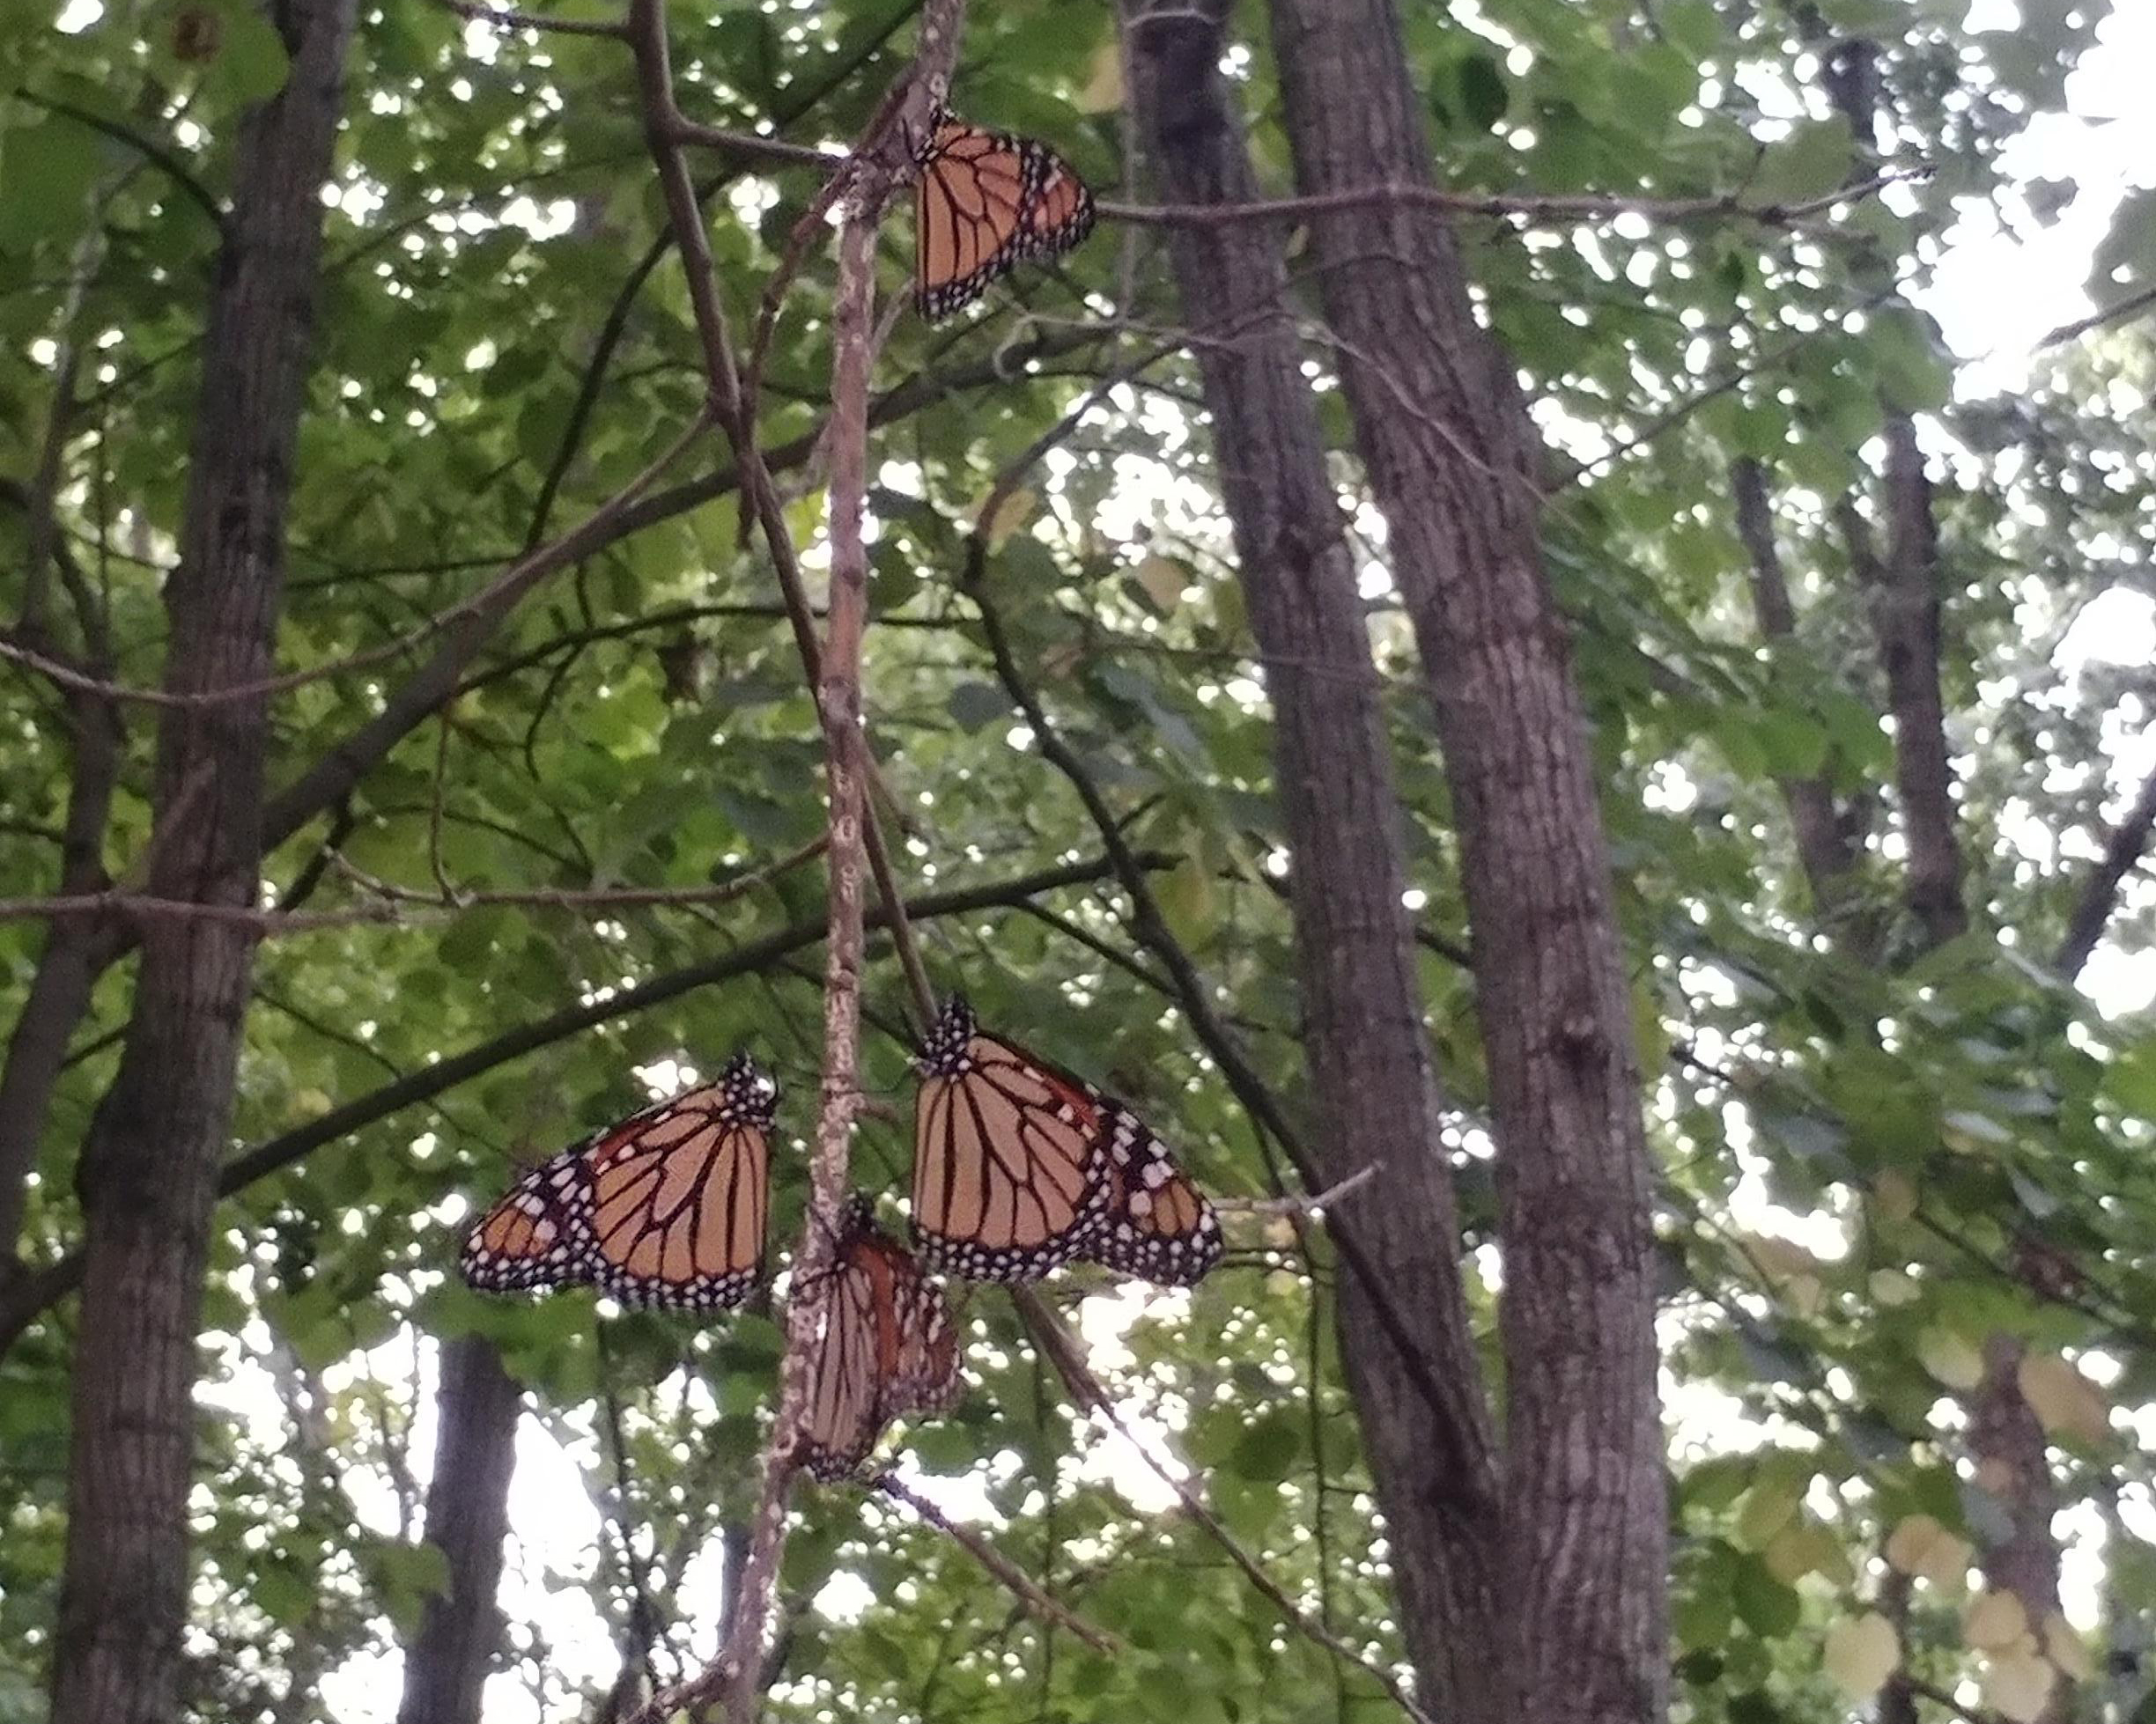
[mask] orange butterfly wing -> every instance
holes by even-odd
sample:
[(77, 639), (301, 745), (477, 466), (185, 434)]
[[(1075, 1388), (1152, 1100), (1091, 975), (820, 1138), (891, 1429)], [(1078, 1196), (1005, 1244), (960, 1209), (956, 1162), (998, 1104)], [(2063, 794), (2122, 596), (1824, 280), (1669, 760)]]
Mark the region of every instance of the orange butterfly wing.
[(1061, 157), (1035, 140), (973, 126), (941, 111), (935, 116), (928, 141), (918, 154), (915, 188), (917, 301), (924, 317), (946, 317), (978, 297), (989, 284), (1026, 258), (1055, 256), (1078, 245), (1090, 231), (1096, 213), (1091, 194)]
[(967, 1002), (954, 995), (922, 1048), (912, 1194), (912, 1229), (923, 1262), (931, 1269), (982, 1281), (1036, 1280), (1070, 1258), (1097, 1223), (1109, 1200), (1107, 1155), (1094, 1095), (1082, 1082), (1010, 1043), (981, 1032)]
[(638, 1114), (530, 1171), (467, 1235), (461, 1264), (468, 1282), (490, 1292), (589, 1282), (625, 1304), (695, 1309), (725, 1308), (741, 1304), (761, 1282), (768, 1205), (769, 1139), (777, 1092), (744, 1056), (736, 1057), (714, 1086), (700, 1087)]
[(1104, 1101), (1104, 1134), (1110, 1165), (1110, 1197), (1098, 1225), (1082, 1243), (1079, 1255), (1116, 1271), (1165, 1286), (1191, 1286), (1217, 1264), (1225, 1248), (1217, 1212), (1198, 1186), (1174, 1162), (1165, 1146), (1135, 1114), (1118, 1101)]

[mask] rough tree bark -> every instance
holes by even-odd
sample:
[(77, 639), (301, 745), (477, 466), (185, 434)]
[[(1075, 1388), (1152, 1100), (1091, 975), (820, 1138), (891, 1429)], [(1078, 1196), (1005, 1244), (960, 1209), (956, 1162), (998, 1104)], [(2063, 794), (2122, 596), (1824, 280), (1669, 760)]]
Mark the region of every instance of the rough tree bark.
[[(163, 1724), (173, 1717), (188, 1585), (187, 1500), (192, 1464), (195, 1338), (218, 1163), (225, 1153), (256, 932), (234, 922), (165, 918), (144, 928), (137, 984), (119, 1073), (93, 1117), (78, 1175), (86, 1219), (87, 1261), (74, 1381), (68, 1537), (54, 1676), (55, 1724)], [(166, 689), (184, 695), (262, 679), (269, 671), (284, 584), (283, 532), (321, 241), (321, 188), (329, 173), (353, 0), (287, 0), (275, 16), (292, 62), (285, 88), (239, 127), (233, 195), (212, 293), (177, 569), (167, 582)], [(256, 902), (267, 720), (263, 701), (166, 708), (159, 731), (148, 889), (158, 896), (232, 906)]]
[(437, 1446), (426, 1502), (425, 1537), (447, 1559), (446, 1589), (428, 1600), (418, 1632), (408, 1649), (398, 1724), (478, 1724), (484, 1686), (501, 1636), (497, 1602), (521, 1394), (491, 1342), (476, 1335), (446, 1342), (440, 1348)]
[[(1419, 637), (1458, 818), (1497, 1150), (1508, 1399), (1501, 1633), (1492, 1645), (1521, 1717), (1542, 1724), (1628, 1724), (1663, 1714), (1667, 1687), (1665, 1496), (1658, 1394), (1650, 1192), (1629, 1000), (1584, 722), (1538, 540), (1537, 443), (1508, 359), (1474, 320), (1459, 254), (1442, 214), (1402, 204), (1373, 203), (1318, 214), (1311, 228), (1323, 296), (1362, 454), (1388, 525), (1395, 572)], [(1432, 183), (1417, 94), (1392, 0), (1272, 0), (1273, 33), (1301, 191)]]
[[(1286, 296), (1281, 232), (1256, 224), (1176, 229), (1170, 247), (1188, 321), (1227, 329), (1199, 350), (1216, 460), (1274, 714), (1275, 778), (1292, 860), (1288, 883), (1313, 1102), (1325, 1126), (1312, 1144), (1328, 1183), (1382, 1161), (1381, 1183), (1349, 1216), (1360, 1252), (1382, 1275), (1416, 1346), (1458, 1399), (1441, 1417), (1406, 1369), (1355, 1274), (1340, 1277), (1338, 1318), (1342, 1352), (1386, 1526), (1406, 1639), (1425, 1707), (1467, 1724), (1502, 1719), (1502, 1690), (1487, 1652), (1495, 1628), (1496, 1497), (1493, 1445), (1460, 1278), (1458, 1223), (1439, 1133), (1438, 1099), (1420, 1002), (1399, 809), (1355, 570)], [(1124, 0), (1133, 112), (1163, 201), (1178, 204), (1237, 203), (1256, 196), (1254, 178), (1218, 65), (1222, 49), (1220, 16)]]

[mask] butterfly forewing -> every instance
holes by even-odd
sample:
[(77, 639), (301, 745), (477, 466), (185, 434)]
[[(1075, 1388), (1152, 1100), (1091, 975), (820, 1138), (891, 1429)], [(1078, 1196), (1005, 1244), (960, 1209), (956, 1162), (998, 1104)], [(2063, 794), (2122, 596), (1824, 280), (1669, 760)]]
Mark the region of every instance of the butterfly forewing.
[(827, 1481), (846, 1477), (868, 1457), (886, 1424), (908, 1413), (941, 1411), (963, 1393), (956, 1322), (940, 1289), (924, 1275), (914, 1256), (875, 1226), (865, 1199), (850, 1199), (841, 1224), (833, 1269), (802, 1295), (819, 1301), (804, 1429), (803, 1462), (814, 1475)]
[(981, 1032), (964, 999), (954, 996), (921, 1050), (912, 1201), (913, 1233), (923, 1260), (931, 1268), (973, 1279), (1006, 1281), (1037, 1278), (1068, 1259), (1104, 1212), (1108, 1199), (1106, 1149), (1095, 1099), (1082, 1083), (1013, 1044)]
[(1034, 140), (974, 126), (941, 112), (919, 154), (915, 191), (917, 298), (923, 315), (936, 320), (964, 307), (1023, 259), (1056, 256), (1079, 244), (1091, 229), (1095, 213), (1092, 197), (1075, 173), (1055, 152)]

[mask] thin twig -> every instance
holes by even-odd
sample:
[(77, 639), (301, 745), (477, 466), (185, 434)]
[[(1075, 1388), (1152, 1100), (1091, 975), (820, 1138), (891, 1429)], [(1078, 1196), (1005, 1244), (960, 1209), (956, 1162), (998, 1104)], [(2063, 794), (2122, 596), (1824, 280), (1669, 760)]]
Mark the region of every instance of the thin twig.
[(2005, 1715), (1987, 1708), (1966, 1706), (1947, 1690), (1937, 1684), (1903, 1672), (1897, 1678), (1909, 1691), (1932, 1702), (1971, 1724), (2007, 1724)]
[(1787, 226), (1872, 195), (1887, 185), (1929, 175), (1930, 166), (1887, 173), (1811, 200), (1746, 205), (1739, 194), (1672, 199), (1621, 194), (1532, 195), (1469, 193), (1416, 185), (1382, 185), (1234, 204), (1141, 205), (1102, 200), (1096, 207), (1105, 218), (1158, 226), (1208, 227), (1250, 221), (1280, 220), (1379, 204), (1435, 209), (1458, 214), (1521, 217), (1532, 223), (1565, 225), (1633, 216), (1660, 222), (1687, 222), (1706, 219), (1742, 220), (1774, 226)]
[(2116, 906), (2124, 880), (2142, 861), (2156, 828), (2156, 768), (2144, 781), (2135, 801), (2108, 834), (2103, 850), (2083, 883), (2054, 965), (2058, 974), (2069, 983), (2075, 982), (2101, 939)]
[[(780, 497), (756, 438), (725, 317), (715, 291), (713, 262), (691, 182), (674, 134), (684, 122), (674, 100), (663, 16), (643, 0), (633, 0), (631, 16), (648, 144), (656, 166), (687, 281), (713, 409), (733, 447), (742, 492), (769, 549), (799, 655), (812, 691), (822, 687), (823, 674), (812, 609)], [(923, 1025), (934, 1018), (934, 998), (904, 918), (903, 903), (883, 836), (871, 804), (865, 807), (864, 836), (868, 862), (885, 908), (897, 919), (893, 936)], [(916, 89), (944, 90), (956, 54), (957, 19), (964, 0), (938, 0), (925, 11), (913, 76)], [(866, 763), (872, 791), (887, 797), (870, 754)]]
[(436, 0), (447, 10), (469, 20), (490, 25), (501, 29), (524, 29), (557, 33), (626, 40), (629, 33), (626, 24), (618, 20), (575, 20), (553, 18), (510, 9), (480, 4), (480, 0)]
[(905, 1485), (895, 1474), (886, 1470), (873, 1479), (873, 1488), (911, 1508), (921, 1519), (942, 1531), (968, 1551), (979, 1565), (1003, 1584), (1034, 1617), (1067, 1631), (1104, 1656), (1111, 1656), (1126, 1649), (1119, 1639), (1074, 1614), (985, 1541), (978, 1533), (945, 1515), (943, 1512)]
[(2034, 345), (2041, 350), (2066, 343), (2102, 327), (2130, 318), (2143, 311), (2156, 307), (2156, 284), (2087, 315), (2057, 327), (2041, 338)]
[[(1320, 1184), (1316, 1160), (1288, 1121), (1278, 1098), (1246, 1057), (1237, 1037), (1222, 1019), (1201, 973), (1168, 926), (1158, 901), (1092, 774), (1051, 721), (1037, 693), (1025, 678), (998, 609), (986, 592), (986, 526), (1012, 479), (1008, 468), (973, 525), (960, 586), (974, 603), (999, 680), (1027, 720), (1041, 755), (1063, 774), (1091, 819), (1132, 908), (1133, 932), (1166, 969), (1190, 1026), (1252, 1120), (1285, 1151), (1307, 1187)], [(1341, 1259), (1360, 1284), (1407, 1376), (1423, 1397), (1451, 1449), (1439, 1458), (1447, 1491), (1474, 1514), (1495, 1513), (1499, 1485), (1469, 1435), (1480, 1415), (1469, 1387), (1445, 1382), (1395, 1305), (1390, 1286), (1362, 1248), (1355, 1230), (1337, 1224), (1329, 1232)]]
[(1243, 1213), (1273, 1217), (1311, 1214), (1325, 1210), (1377, 1178), (1383, 1170), (1383, 1162), (1370, 1162), (1325, 1190), (1314, 1193), (1294, 1194), (1271, 1198), (1215, 1197), (1210, 1199), (1215, 1209), (1223, 1213)]
[(40, 899), (0, 899), (0, 921), (77, 917), (211, 922), (255, 928), (267, 938), (362, 925), (420, 925), (484, 908), (507, 907), (573, 911), (705, 906), (733, 901), (821, 853), (827, 840), (822, 836), (765, 868), (707, 887), (551, 890), (541, 888), (459, 892), (444, 901), (361, 876), (346, 864), (343, 870), (386, 897), (388, 902), (341, 910), (301, 912), (174, 900), (121, 890)]
[(116, 700), (159, 707), (203, 708), (275, 696), (398, 658), (461, 618), (484, 610), (526, 589), (553, 571), (578, 560), (610, 537), (614, 523), (710, 424), (708, 408), (653, 461), (571, 532), (513, 565), (479, 592), (441, 612), (395, 640), (307, 670), (211, 689), (179, 691), (129, 687), (84, 674), (72, 667), (17, 644), (0, 640), (0, 656), (37, 670), (60, 687)]
[(1128, 1442), (1148, 1469), (1175, 1493), (1192, 1519), (1220, 1546), (1259, 1592), (1267, 1598), (1292, 1627), (1316, 1644), (1356, 1664), (1372, 1677), (1414, 1724), (1436, 1724), (1406, 1691), (1396, 1676), (1337, 1637), (1291, 1600), (1178, 1472), (1154, 1455), (1126, 1423), (1087, 1362), (1078, 1342), (1032, 1288), (1015, 1287), (1012, 1294), (1028, 1330), (1079, 1404), (1100, 1416)]
[(20, 99), (128, 146), (159, 169), (207, 215), (217, 232), (224, 234), (226, 213), (218, 201), (172, 150), (109, 117), (90, 111), (61, 99), (46, 96), (30, 89), (18, 87), (15, 93)]
[[(1520, 218), (1535, 225), (1564, 225), (1611, 220), (1629, 215), (1665, 224), (1730, 219), (1779, 227), (1794, 225), (1872, 195), (1887, 186), (1926, 178), (1933, 170), (1927, 165), (1885, 173), (1808, 200), (1746, 204), (1739, 193), (1678, 198), (1620, 193), (1550, 195), (1463, 192), (1418, 185), (1379, 185), (1233, 204), (1169, 205), (1097, 200), (1099, 216), (1141, 227), (1212, 227), (1240, 223), (1290, 220), (1344, 210), (1385, 204), (1441, 210), (1451, 213)], [(708, 126), (677, 116), (668, 122), (668, 135), (675, 142), (785, 165), (818, 167), (835, 174), (853, 158), (850, 154)]]
[[(860, 998), (864, 934), (865, 813), (861, 680), (868, 570), (865, 538), (868, 348), (873, 320), (874, 255), (882, 193), (871, 187), (851, 198), (840, 239), (839, 291), (834, 318), (832, 468), (827, 520), (831, 568), (829, 615), (818, 701), (825, 737), (830, 809), (830, 904), (824, 982), (824, 1042), (819, 1116), (811, 1160), (811, 1213), (794, 1257), (799, 1284), (816, 1286), (831, 1266), (838, 1216), (847, 1187), (851, 1140), (860, 1089)], [(765, 1462), (764, 1492), (741, 1585), (741, 1602), (722, 1660), (733, 1724), (752, 1724), (772, 1588), (785, 1542), (786, 1501), (799, 1462), (820, 1300), (801, 1296), (789, 1302), (778, 1412)]]

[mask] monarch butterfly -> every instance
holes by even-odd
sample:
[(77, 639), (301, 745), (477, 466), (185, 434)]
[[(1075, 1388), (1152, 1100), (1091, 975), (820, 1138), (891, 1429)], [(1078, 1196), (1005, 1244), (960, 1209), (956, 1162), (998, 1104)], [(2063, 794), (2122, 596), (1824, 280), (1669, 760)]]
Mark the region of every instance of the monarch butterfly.
[(1119, 1101), (1104, 1101), (1111, 1196), (1104, 1214), (1078, 1254), (1117, 1271), (1164, 1286), (1189, 1286), (1200, 1279), (1217, 1264), (1225, 1248), (1216, 1211), (1193, 1182), (1176, 1166), (1166, 1148), (1146, 1124)]
[(956, 1326), (949, 1304), (911, 1252), (876, 1226), (869, 1197), (854, 1192), (840, 1214), (834, 1266), (802, 1295), (818, 1300), (817, 1327), (810, 1360), (802, 1462), (816, 1477), (830, 1482), (847, 1476), (867, 1457), (886, 1425), (908, 1412), (940, 1412), (963, 1393)]
[(741, 1304), (761, 1280), (768, 1197), (769, 1137), (775, 1116), (777, 1087), (746, 1055), (736, 1055), (714, 1085), (700, 1087), (641, 1111), (526, 1173), (467, 1234), (461, 1255), (463, 1275), (476, 1289), (504, 1292), (589, 1282), (625, 1304), (695, 1309), (726, 1308)]
[(911, 1226), (923, 1262), (933, 1269), (981, 1281), (1037, 1279), (1075, 1255), (1108, 1211), (1111, 1194), (1110, 1160), (1098, 1100), (1087, 1085), (1015, 1044), (982, 1031), (967, 1001), (953, 994), (919, 1051)]
[(1038, 141), (977, 127), (939, 108), (931, 118), (930, 136), (916, 157), (916, 291), (920, 313), (932, 320), (948, 316), (978, 297), (989, 284), (1026, 258), (1056, 256), (1078, 246), (1090, 231), (1096, 215), (1091, 194), (1067, 163)]

